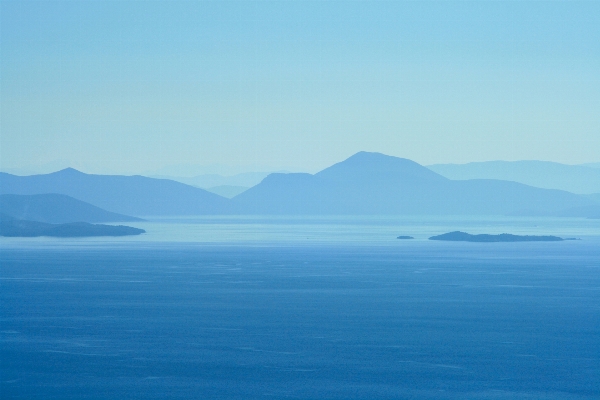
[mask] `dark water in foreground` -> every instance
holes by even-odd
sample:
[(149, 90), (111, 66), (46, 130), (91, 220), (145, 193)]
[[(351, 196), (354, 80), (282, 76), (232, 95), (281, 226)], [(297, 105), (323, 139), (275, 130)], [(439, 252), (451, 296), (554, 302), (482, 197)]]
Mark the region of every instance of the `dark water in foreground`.
[(42, 399), (417, 399), (592, 399), (600, 398), (600, 246), (583, 242), (488, 244), (416, 242), (397, 246), (316, 245), (312, 246), (211, 246), (163, 244), (75, 248), (6, 248), (1, 250), (1, 398)]

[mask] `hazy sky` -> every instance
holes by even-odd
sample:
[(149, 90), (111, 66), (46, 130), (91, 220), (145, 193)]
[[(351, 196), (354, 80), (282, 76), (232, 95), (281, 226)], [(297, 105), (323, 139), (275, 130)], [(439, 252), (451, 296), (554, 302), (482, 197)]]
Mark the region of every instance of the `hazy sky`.
[(258, 166), (315, 171), (363, 149), (409, 158), (423, 164), (493, 160), (537, 159), (573, 163), (600, 161), (600, 1), (581, 2), (256, 2), (51, 2), (1, 1), (1, 165), (3, 169), (64, 162), (89, 172), (129, 173), (153, 170), (172, 164), (220, 164), (250, 169)]

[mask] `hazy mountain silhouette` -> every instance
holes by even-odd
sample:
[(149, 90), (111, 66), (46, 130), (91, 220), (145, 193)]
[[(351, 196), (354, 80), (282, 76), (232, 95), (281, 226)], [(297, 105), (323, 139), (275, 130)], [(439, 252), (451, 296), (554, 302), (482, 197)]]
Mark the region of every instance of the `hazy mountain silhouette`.
[(240, 186), (220, 185), (222, 186), (209, 187), (204, 189), (210, 192), (229, 199), (234, 197), (246, 191), (249, 187)]
[(314, 175), (298, 173), (286, 174), (278, 173), (270, 174), (260, 183), (230, 200), (197, 188), (173, 181), (136, 176), (110, 176), (85, 174), (72, 169), (63, 170), (52, 174), (21, 177), (0, 173), (0, 190), (4, 193), (26, 194), (45, 193), (62, 193), (110, 211), (139, 216), (152, 215), (229, 214), (349, 215), (353, 214), (406, 215), (483, 215), (487, 214), (504, 215), (531, 209), (546, 216), (561, 210), (592, 205), (592, 199), (563, 191), (541, 189), (514, 182), (495, 180), (450, 180), (410, 160), (373, 153), (361, 152)]
[(100, 208), (65, 195), (59, 194), (21, 195), (8, 194), (0, 195), (0, 212), (8, 216), (23, 220), (35, 221), (56, 224), (76, 222), (88, 222), (92, 223), (103, 222), (114, 222), (139, 221), (141, 219), (125, 215), (109, 212)]
[(581, 196), (562, 191), (536, 188), (519, 183), (496, 180), (472, 180), (456, 181), (450, 180), (412, 161), (376, 153), (361, 152), (316, 174), (271, 174), (256, 186), (249, 189), (232, 200), (238, 212), (256, 214), (417, 214), (425, 215), (462, 214), (508, 214), (524, 209), (533, 209), (548, 213), (564, 209), (589, 205), (591, 201)]
[(174, 180), (189, 185), (199, 187), (205, 189), (222, 186), (228, 186), (251, 187), (261, 182), (271, 172), (247, 172), (229, 176), (227, 176), (216, 174), (204, 174), (191, 177), (167, 176), (150, 176), (154, 178)]
[(491, 161), (489, 162), (476, 162), (464, 164), (441, 164), (426, 166), (431, 170), (447, 178), (455, 180), (478, 179), (494, 179), (518, 182), (540, 188), (565, 190), (573, 193), (586, 194), (600, 192), (600, 168), (593, 168), (594, 164), (584, 165), (567, 165), (553, 162), (537, 161)]
[(64, 194), (113, 212), (137, 216), (156, 215), (220, 214), (228, 211), (228, 200), (222, 197), (202, 189), (165, 179), (156, 179), (140, 176), (98, 175), (87, 174), (69, 168), (50, 174), (26, 176), (17, 176), (4, 173), (0, 173), (0, 193), (21, 194), (38, 194), (53, 193)]

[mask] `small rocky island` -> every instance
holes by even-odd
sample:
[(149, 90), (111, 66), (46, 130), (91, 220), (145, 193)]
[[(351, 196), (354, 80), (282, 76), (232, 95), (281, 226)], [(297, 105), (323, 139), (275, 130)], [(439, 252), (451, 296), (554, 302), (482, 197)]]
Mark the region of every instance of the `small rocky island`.
[(566, 239), (555, 236), (542, 236), (520, 235), (507, 234), (505, 233), (496, 235), (482, 234), (474, 235), (459, 231), (455, 231), (448, 233), (430, 237), (429, 240), (450, 241), (484, 242), (514, 242), (553, 241), (576, 240), (572, 238)]
[(58, 237), (87, 237), (110, 236), (121, 236), (138, 235), (146, 232), (145, 230), (127, 226), (119, 225), (116, 226), (112, 225), (94, 224), (83, 222), (77, 222), (58, 224), (52, 224), (34, 221), (21, 220), (4, 215), (0, 215), (0, 236), (9, 237), (37, 237), (41, 236)]
[(398, 236), (397, 239), (402, 239), (404, 240), (409, 239), (413, 239), (415, 238), (411, 236), (407, 236), (401, 235), (402, 236)]

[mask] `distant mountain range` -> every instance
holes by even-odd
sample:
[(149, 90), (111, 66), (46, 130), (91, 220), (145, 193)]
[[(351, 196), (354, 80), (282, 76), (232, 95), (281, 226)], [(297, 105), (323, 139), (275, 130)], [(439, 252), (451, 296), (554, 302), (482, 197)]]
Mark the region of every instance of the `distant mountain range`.
[(48, 194), (26, 195), (2, 194), (0, 197), (0, 210), (3, 214), (17, 219), (35, 221), (53, 224), (59, 224), (75, 222), (86, 222), (90, 223), (109, 222), (123, 222), (140, 221), (139, 218), (128, 216), (107, 211), (95, 206), (62, 194)]
[(585, 197), (559, 190), (541, 189), (514, 182), (487, 179), (465, 180), (450, 180), (410, 160), (373, 153), (361, 152), (316, 174), (270, 174), (258, 184), (230, 200), (202, 189), (165, 179), (157, 179), (139, 176), (120, 176), (92, 175), (69, 169), (50, 174), (23, 177), (0, 173), (0, 193), (35, 194), (53, 193), (64, 194), (113, 212), (138, 216), (164, 215), (233, 214), (344, 215), (358, 214), (383, 215), (503, 215), (533, 210), (537, 213), (551, 215), (564, 210), (594, 205), (593, 197)]
[(5, 173), (0, 173), (0, 192), (6, 194), (20, 194), (25, 195), (54, 193), (67, 195), (110, 211), (122, 214), (140, 216), (163, 215), (223, 214), (229, 212), (229, 204), (227, 199), (202, 189), (165, 179), (157, 179), (139, 176), (99, 175), (86, 174), (73, 169), (69, 168), (57, 172), (43, 175), (17, 176)]
[(246, 191), (249, 187), (242, 186), (220, 185), (222, 186), (209, 187), (204, 189), (210, 192), (229, 199), (234, 197)]
[(204, 189), (212, 193), (228, 198), (232, 198), (253, 186), (261, 182), (264, 178), (270, 174), (269, 172), (248, 172), (229, 176), (214, 174), (204, 174), (191, 177), (167, 176), (150, 176), (155, 178), (172, 180)]
[(427, 166), (433, 171), (447, 178), (455, 180), (484, 179), (494, 179), (518, 182), (536, 187), (550, 189), (558, 189), (580, 194), (600, 193), (600, 164), (572, 165), (541, 161), (490, 161), (488, 162), (476, 162), (464, 164), (440, 164)]
[(271, 174), (256, 186), (233, 198), (237, 210), (246, 213), (273, 214), (377, 214), (446, 215), (450, 214), (463, 215), (506, 214), (531, 209), (546, 213), (551, 213), (564, 209), (589, 205), (590, 199), (563, 191), (536, 188), (519, 183), (497, 180), (450, 180), (410, 160), (373, 153), (361, 152), (316, 174)]
[(207, 189), (222, 186), (233, 186), (249, 188), (261, 182), (264, 178), (270, 174), (269, 172), (249, 172), (228, 176), (216, 174), (204, 174), (191, 177), (165, 176), (153, 176), (151, 177), (162, 179), (168, 179), (180, 182), (189, 185)]

